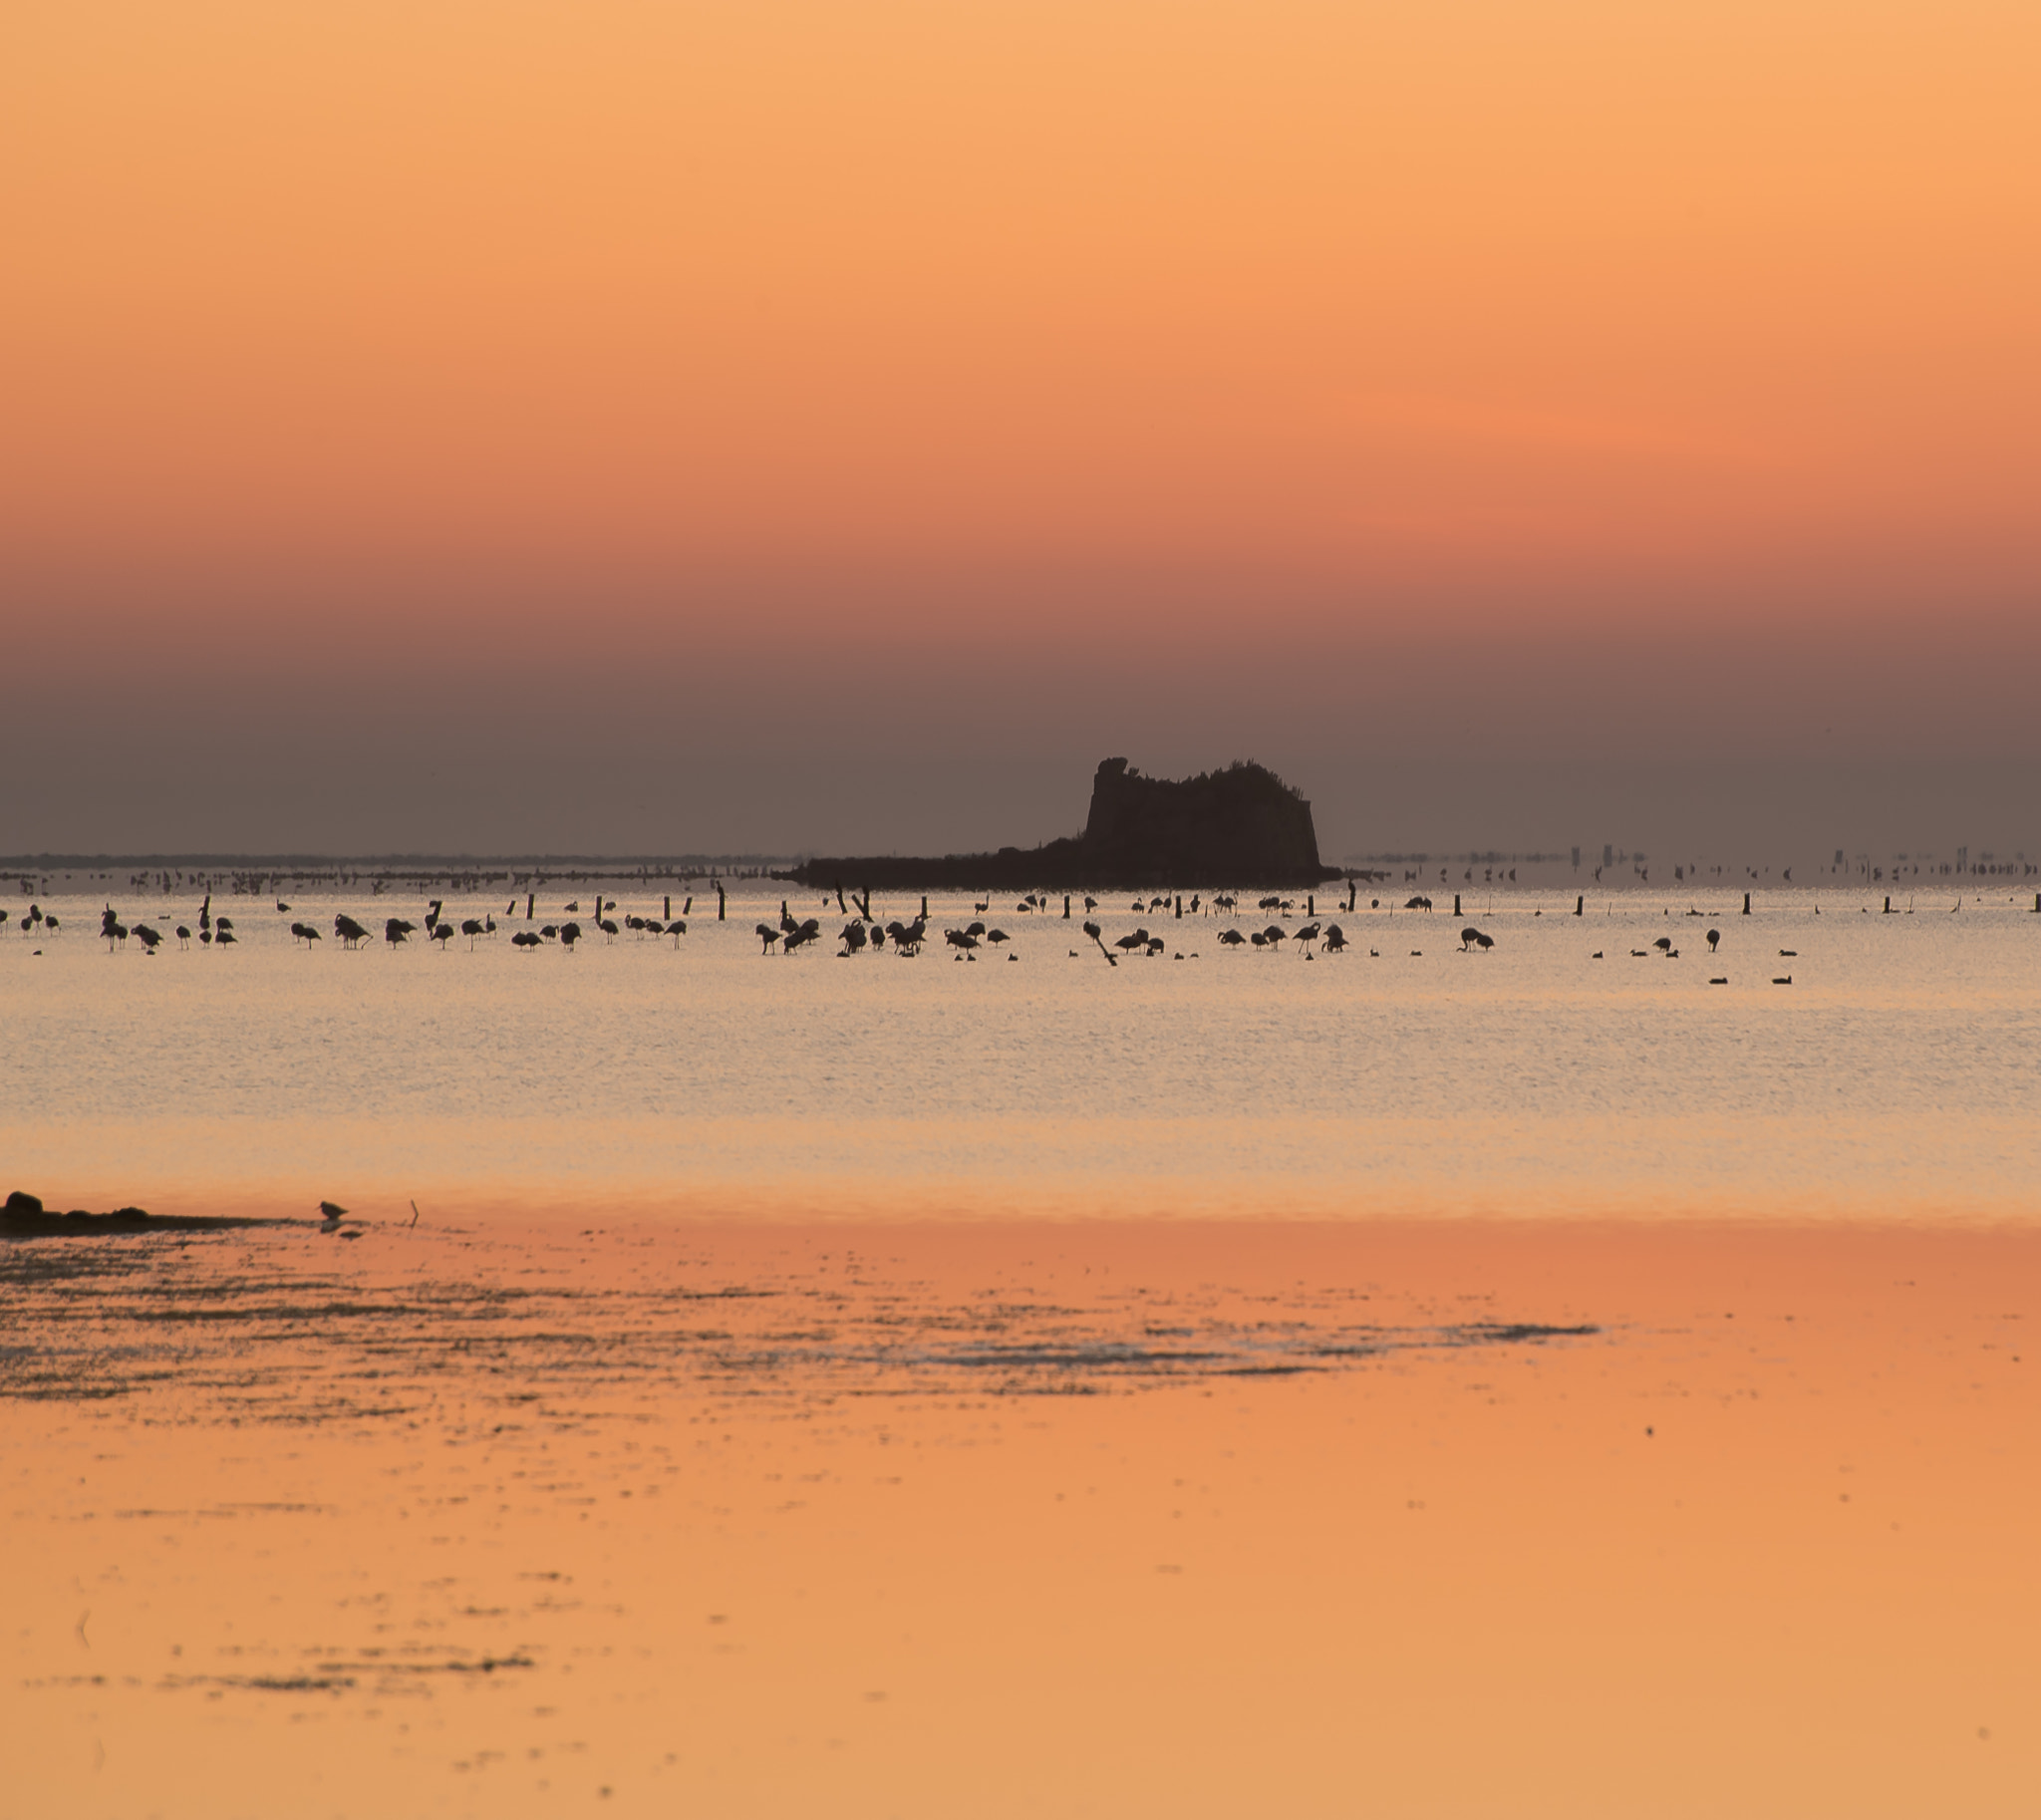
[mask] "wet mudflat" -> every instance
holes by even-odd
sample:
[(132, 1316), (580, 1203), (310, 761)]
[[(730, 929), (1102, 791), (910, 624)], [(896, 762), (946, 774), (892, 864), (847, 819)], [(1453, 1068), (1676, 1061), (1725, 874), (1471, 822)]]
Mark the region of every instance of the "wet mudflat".
[(352, 1242), (307, 1226), (0, 1246), (0, 1543), (17, 1567), (0, 1649), (0, 1813), (264, 1814), (468, 1813), (2018, 1813), (2041, 1767), (2030, 1635), (2041, 1610), (2030, 1330), (2041, 1243), (2021, 1230), (1452, 1225), (613, 1226), (509, 1221), (462, 1230), (371, 1224)]

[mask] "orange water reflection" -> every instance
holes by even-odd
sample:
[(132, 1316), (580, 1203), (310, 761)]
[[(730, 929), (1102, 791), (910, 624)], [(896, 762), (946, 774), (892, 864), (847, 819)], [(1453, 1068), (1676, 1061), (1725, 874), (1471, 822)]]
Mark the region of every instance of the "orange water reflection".
[(348, 1244), (301, 1229), (131, 1245), (118, 1271), (49, 1245), (9, 1247), (4, 1545), (17, 1565), (0, 1663), (1, 1813), (2019, 1813), (2037, 1782), (2032, 1360), (2041, 1236), (2026, 1230), (1450, 1224), (1093, 1224), (385, 1229)]

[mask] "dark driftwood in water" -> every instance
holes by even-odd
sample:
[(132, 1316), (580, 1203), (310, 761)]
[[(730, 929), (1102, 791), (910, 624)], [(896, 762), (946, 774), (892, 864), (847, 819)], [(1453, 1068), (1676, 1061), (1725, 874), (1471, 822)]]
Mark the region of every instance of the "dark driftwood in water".
[(77, 1209), (67, 1212), (46, 1211), (38, 1197), (15, 1190), (0, 1211), (0, 1237), (84, 1237), (166, 1230), (212, 1230), (273, 1224), (259, 1219), (205, 1216), (159, 1216), (132, 1206), (101, 1214)]
[(1085, 832), (1034, 848), (937, 857), (816, 857), (782, 877), (830, 890), (841, 884), (860, 890), (1148, 888), (1183, 885), (1313, 886), (1340, 874), (1320, 863), (1310, 802), (1260, 764), (1243, 762), (1182, 781), (1145, 777), (1121, 758), (1109, 758), (1097, 766)]

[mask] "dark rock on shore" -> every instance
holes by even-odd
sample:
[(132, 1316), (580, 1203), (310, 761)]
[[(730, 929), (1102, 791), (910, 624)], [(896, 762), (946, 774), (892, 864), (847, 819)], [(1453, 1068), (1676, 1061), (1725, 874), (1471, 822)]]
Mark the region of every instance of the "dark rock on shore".
[(1266, 767), (1246, 761), (1180, 781), (1147, 777), (1116, 757), (1097, 766), (1085, 831), (1035, 848), (934, 857), (818, 857), (782, 876), (817, 888), (1056, 890), (1236, 886), (1314, 886), (1340, 874), (1320, 863), (1310, 802)]
[(40, 1197), (18, 1190), (11, 1193), (0, 1213), (0, 1236), (23, 1237), (90, 1236), (159, 1230), (213, 1230), (264, 1224), (253, 1219), (198, 1216), (156, 1216), (133, 1205), (105, 1213), (77, 1210), (61, 1213), (46, 1210)]

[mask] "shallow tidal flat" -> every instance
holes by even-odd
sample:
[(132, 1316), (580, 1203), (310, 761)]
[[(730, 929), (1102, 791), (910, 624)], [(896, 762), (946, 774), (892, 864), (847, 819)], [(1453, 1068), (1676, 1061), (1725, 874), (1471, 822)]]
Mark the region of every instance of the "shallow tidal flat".
[(0, 1649), (0, 1814), (2019, 1814), (2039, 1784), (2034, 1323), (2041, 1235), (2030, 1229), (1530, 1222), (643, 1226), (586, 1222), (367, 1226), (352, 1243), (308, 1225), (0, 1244), (0, 1543), (13, 1567)]

